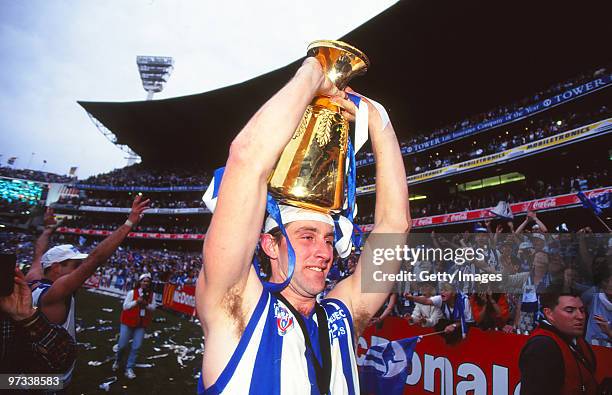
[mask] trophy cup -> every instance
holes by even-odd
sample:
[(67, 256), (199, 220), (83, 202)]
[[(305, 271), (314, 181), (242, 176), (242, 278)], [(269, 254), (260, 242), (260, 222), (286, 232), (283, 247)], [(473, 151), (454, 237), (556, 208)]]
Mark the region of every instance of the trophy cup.
[[(348, 121), (341, 115), (340, 108), (326, 96), (316, 96), (306, 110), (300, 123), (282, 154), (268, 181), (268, 191), (282, 203), (326, 213), (337, 212), (342, 208), (344, 195), (344, 181), (349, 129)], [(364, 74), (369, 66), (369, 60), (363, 52), (341, 41), (332, 41), (322, 40), (313, 42), (308, 47), (307, 56), (313, 56), (320, 62), (326, 75), (341, 91), (353, 77)]]

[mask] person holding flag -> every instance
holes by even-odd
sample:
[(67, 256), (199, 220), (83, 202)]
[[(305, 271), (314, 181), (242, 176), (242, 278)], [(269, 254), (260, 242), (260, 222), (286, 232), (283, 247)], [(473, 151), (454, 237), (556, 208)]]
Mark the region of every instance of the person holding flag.
[(437, 325), (441, 325), (445, 335), (450, 335), (460, 331), (462, 337), (465, 338), (468, 330), (468, 325), (474, 323), (471, 311), (471, 308), (468, 296), (462, 293), (457, 291), (451, 283), (444, 282), (440, 284), (440, 295), (436, 295), (431, 297), (408, 295), (408, 298), (418, 303), (426, 305), (432, 305), (442, 309), (443, 317)]
[(604, 221), (601, 216), (605, 211), (609, 211), (611, 206), (612, 198), (611, 199), (612, 192), (603, 193), (591, 198), (587, 197), (582, 191), (578, 191), (577, 195), (583, 206), (583, 207), (592, 212), (597, 219), (605, 228), (607, 232), (612, 232), (612, 230)]
[[(353, 275), (338, 283), (319, 304), (315, 299), (325, 286), (325, 279), (334, 260), (335, 222), (331, 215), (316, 211), (284, 205), (278, 206), (267, 199), (267, 180), (283, 150), (290, 140), (307, 106), (316, 94), (327, 96), (343, 108), (343, 116), (354, 118), (357, 111), (355, 104), (326, 77), (317, 59), (308, 56), (291, 80), (259, 109), (233, 141), (218, 192), (218, 197), (203, 249), (203, 266), (197, 282), (196, 305), (207, 343), (197, 392), (209, 394), (360, 394), (355, 356), (354, 339), (385, 300), (393, 284), (389, 284), (386, 293), (362, 293), (361, 286), (363, 253)], [(405, 235), (411, 224), (409, 213), (406, 175), (398, 141), (384, 109), (378, 110), (372, 101), (361, 98), (367, 104), (369, 133), (376, 159), (376, 201), (374, 234), (384, 233)], [(271, 283), (263, 283), (252, 261), (257, 245), (268, 257)], [(274, 215), (264, 218), (266, 205)], [(364, 247), (365, 253), (371, 248), (369, 240)], [(399, 262), (389, 262), (396, 267), (399, 271)]]

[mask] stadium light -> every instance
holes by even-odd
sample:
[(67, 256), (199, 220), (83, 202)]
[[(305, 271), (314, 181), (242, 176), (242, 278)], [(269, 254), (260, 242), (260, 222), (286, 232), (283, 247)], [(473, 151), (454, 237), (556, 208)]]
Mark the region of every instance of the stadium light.
[(162, 91), (165, 83), (167, 82), (174, 67), (174, 62), (172, 57), (151, 56), (137, 56), (137, 63), (144, 90), (147, 91), (147, 100), (152, 100), (154, 94)]

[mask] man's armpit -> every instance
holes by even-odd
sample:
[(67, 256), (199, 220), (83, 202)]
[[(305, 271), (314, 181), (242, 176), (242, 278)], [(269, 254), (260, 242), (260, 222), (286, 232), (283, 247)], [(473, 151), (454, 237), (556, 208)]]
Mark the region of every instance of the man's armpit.
[(355, 335), (360, 336), (363, 332), (367, 326), (370, 320), (371, 315), (365, 307), (366, 306), (358, 306), (355, 310), (353, 317), (354, 324), (355, 328)]
[(242, 287), (236, 285), (230, 288), (223, 298), (221, 304), (222, 308), (228, 315), (232, 321), (237, 332), (238, 337), (241, 337), (245, 329), (245, 313), (243, 307)]

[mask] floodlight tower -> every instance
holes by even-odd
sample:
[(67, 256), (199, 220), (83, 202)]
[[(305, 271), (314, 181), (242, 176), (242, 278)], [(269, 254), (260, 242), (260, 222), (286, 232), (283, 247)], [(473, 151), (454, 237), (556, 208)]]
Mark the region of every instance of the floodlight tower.
[(147, 100), (152, 100), (154, 94), (163, 91), (163, 86), (168, 80), (173, 69), (174, 62), (172, 57), (150, 56), (137, 56), (137, 63), (143, 86), (143, 87), (147, 93)]

